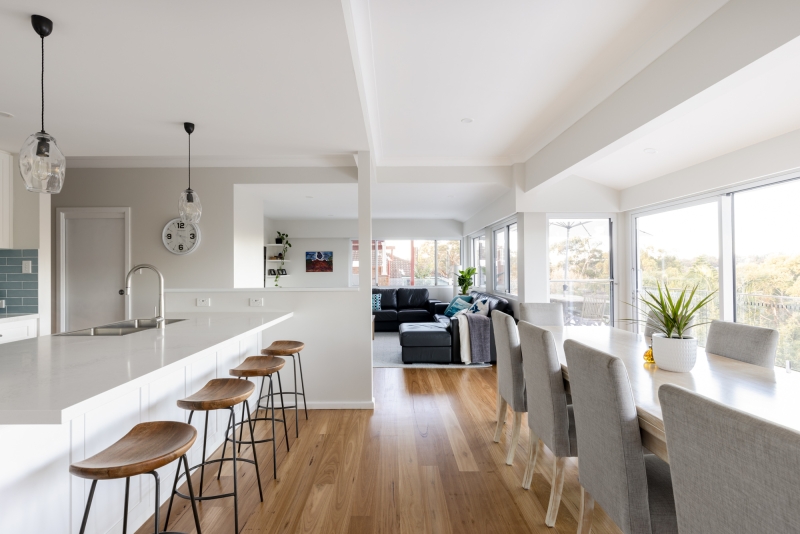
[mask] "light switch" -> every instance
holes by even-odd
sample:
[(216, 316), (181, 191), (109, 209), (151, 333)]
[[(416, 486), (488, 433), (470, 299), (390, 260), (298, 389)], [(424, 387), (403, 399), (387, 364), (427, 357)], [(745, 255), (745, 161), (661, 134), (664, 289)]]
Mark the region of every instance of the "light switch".
[(0, 309), (5, 308), (6, 306), (5, 300), (0, 300)]
[(250, 303), (250, 307), (263, 307), (263, 298), (251, 298), (249, 299)]
[(211, 303), (210, 298), (197, 298), (196, 301), (196, 306), (199, 307), (210, 307)]
[(28, 260), (24, 260), (23, 262), (22, 260), (22, 273), (25, 274), (31, 274), (32, 272), (32, 261)]

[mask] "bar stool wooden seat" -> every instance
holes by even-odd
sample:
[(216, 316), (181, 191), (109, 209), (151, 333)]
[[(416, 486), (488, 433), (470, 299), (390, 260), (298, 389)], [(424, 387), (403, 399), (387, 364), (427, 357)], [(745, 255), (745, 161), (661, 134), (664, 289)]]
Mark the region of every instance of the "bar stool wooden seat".
[[(240, 382), (250, 383), (247, 379), (261, 377), (262, 381), (256, 408), (256, 417), (252, 418), (254, 428), (258, 421), (272, 421), (272, 437), (255, 441), (251, 434), (251, 439), (255, 443), (272, 442), (273, 452), (273, 475), (277, 480), (277, 470), (275, 420), (283, 423), (287, 452), (289, 451), (289, 444), (281, 380), (279, 371), (285, 366), (285, 359), (274, 356), (249, 356), (238, 366), (228, 372), (233, 376), (245, 379)], [(279, 392), (282, 402), (282, 419), (275, 419), (274, 387), (272, 377), (275, 373), (278, 378)], [(258, 417), (258, 412), (262, 409), (271, 413), (271, 417)], [(264, 395), (264, 387), (266, 379), (270, 379), (268, 393)], [(239, 443), (241, 447), (243, 426), (240, 429)], [(262, 406), (261, 402), (264, 398), (268, 399), (266, 406)]]
[[(255, 389), (254, 385), (247, 381), (225, 378), (211, 380), (202, 388), (191, 396), (176, 401), (179, 408), (190, 410), (188, 422), (190, 425), (195, 411), (206, 411), (201, 463), (187, 469), (185, 474), (176, 473), (175, 479), (165, 522), (165, 528), (167, 527), (175, 495), (185, 499), (196, 501), (233, 497), (234, 505), (235, 533), (239, 534), (238, 505), (237, 462), (252, 463), (255, 467), (260, 498), (263, 503), (263, 495), (253, 434), (253, 430), (248, 401)], [(218, 459), (206, 460), (206, 449), (208, 422), (208, 415), (211, 410), (229, 410), (230, 414), (223, 444), (222, 456)], [(225, 461), (232, 462), (233, 472), (233, 492), (208, 496), (202, 496), (205, 466), (219, 463), (218, 479), (220, 478), (222, 466)], [(250, 428), (250, 441), (254, 460), (237, 457), (236, 421), (234, 407), (243, 402), (243, 416), (247, 413), (247, 422)], [(201, 471), (200, 488), (198, 497), (184, 495), (177, 490), (179, 479), (184, 475), (189, 481), (191, 472), (199, 468)], [(232, 442), (232, 458), (224, 458), (228, 440)]]
[[(269, 347), (262, 349), (261, 354), (267, 356), (284, 356), (292, 358), (294, 374), (294, 391), (284, 392), (288, 395), (294, 394), (295, 398), (295, 402), (294, 406), (287, 406), (284, 408), (295, 409), (296, 427), (296, 437), (299, 437), (298, 405), (298, 395), (303, 397), (305, 417), (308, 421), (308, 415), (306, 401), (301, 357), (300, 353), (304, 348), (304, 343), (299, 341), (285, 340), (279, 340), (273, 342)], [(298, 391), (297, 384), (297, 367), (299, 366), (302, 391)]]
[[(109, 447), (89, 458), (71, 465), (69, 469), (70, 473), (81, 478), (93, 480), (87, 502), (80, 530), (81, 534), (85, 532), (89, 513), (98, 480), (126, 479), (123, 525), (123, 534), (127, 533), (127, 524), (130, 477), (149, 473), (155, 477), (155, 532), (159, 532), (160, 484), (157, 469), (179, 459), (186, 473), (190, 473), (186, 453), (196, 441), (197, 430), (191, 425), (179, 422), (162, 421), (137, 424), (128, 434)], [(187, 481), (197, 533), (201, 532), (191, 479), (187, 476)], [(179, 465), (176, 473), (181, 473)]]

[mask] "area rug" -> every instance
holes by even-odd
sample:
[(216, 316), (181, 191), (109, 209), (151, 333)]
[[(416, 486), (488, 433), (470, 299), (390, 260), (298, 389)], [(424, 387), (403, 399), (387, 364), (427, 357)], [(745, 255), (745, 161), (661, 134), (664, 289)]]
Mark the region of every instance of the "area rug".
[(491, 364), (471, 364), (467, 365), (463, 364), (404, 364), (402, 361), (402, 349), (399, 343), (399, 334), (395, 332), (376, 332), (373, 344), (373, 367), (380, 368), (473, 368), (478, 369), (491, 367)]

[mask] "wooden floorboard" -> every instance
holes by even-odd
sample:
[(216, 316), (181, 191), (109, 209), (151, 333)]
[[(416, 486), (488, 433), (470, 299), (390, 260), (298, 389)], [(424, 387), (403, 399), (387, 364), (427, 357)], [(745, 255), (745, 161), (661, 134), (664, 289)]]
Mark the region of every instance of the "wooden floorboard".
[[(521, 487), (528, 447), (528, 428), (525, 420), (512, 467), (504, 464), (512, 427), (509, 413), (500, 443), (494, 443), (496, 390), (496, 369), (429, 369), (408, 367), (374, 369), (376, 410), (312, 410), (306, 422), (301, 413), (299, 439), (294, 436), (294, 416), (287, 413), (291, 451), (287, 453), (282, 427), (277, 435), (278, 480), (272, 478), (272, 447), (269, 443), (257, 445), (264, 497), (260, 503), (253, 465), (243, 463), (238, 469), (240, 531), (261, 534), (296, 533), (432, 533), (436, 534), (521, 532), (563, 534), (576, 532), (580, 493), (576, 459), (568, 460), (561, 506), (554, 529), (544, 526), (554, 459), (547, 449), (540, 456), (530, 490)], [(231, 498), (203, 502), (199, 507), (204, 534), (233, 533), (233, 508)], [(206, 469), (204, 495), (232, 490), (232, 470), (226, 465), (218, 482), (216, 468)], [(195, 532), (190, 506), (184, 500), (176, 499), (169, 530)], [(593, 534), (616, 534), (621, 532), (598, 506), (593, 523)], [(270, 437), (271, 430), (261, 422), (256, 429), (256, 438)], [(252, 458), (250, 446), (242, 447), (242, 457)], [(148, 534), (151, 523), (147, 523), (137, 533)], [(198, 472), (192, 477), (196, 490), (200, 483)], [(221, 449), (210, 456), (219, 457)]]

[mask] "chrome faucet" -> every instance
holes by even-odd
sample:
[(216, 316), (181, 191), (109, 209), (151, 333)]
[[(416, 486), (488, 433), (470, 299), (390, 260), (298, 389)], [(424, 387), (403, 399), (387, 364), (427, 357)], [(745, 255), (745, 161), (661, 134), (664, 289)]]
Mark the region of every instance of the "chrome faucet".
[(141, 269), (149, 269), (155, 272), (159, 278), (159, 301), (157, 310), (155, 320), (159, 329), (165, 328), (166, 323), (164, 317), (165, 311), (164, 288), (164, 277), (155, 266), (147, 264), (141, 264), (132, 268), (126, 276), (126, 286), (125, 291), (127, 295), (130, 295), (131, 287), (131, 278), (134, 272)]

